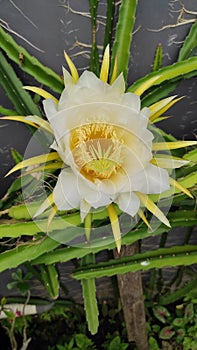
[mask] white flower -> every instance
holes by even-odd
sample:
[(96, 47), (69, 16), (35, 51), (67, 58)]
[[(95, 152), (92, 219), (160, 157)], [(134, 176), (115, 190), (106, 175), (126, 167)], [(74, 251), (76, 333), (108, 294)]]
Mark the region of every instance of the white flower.
[(125, 93), (125, 84), (122, 74), (117, 78), (111, 86), (96, 77), (93, 73), (85, 71), (76, 83), (65, 74), (66, 80), (66, 86), (57, 105), (51, 98), (44, 101), (45, 112), (55, 136), (55, 140), (52, 146), (59, 154), (65, 165), (62, 169), (53, 192), (53, 198), (58, 210), (67, 210), (75, 208), (80, 208), (82, 220), (92, 207), (96, 209), (103, 206), (107, 206), (112, 203), (117, 203), (120, 209), (133, 217), (138, 211), (140, 206), (139, 192), (143, 194), (161, 193), (169, 188), (169, 176), (167, 171), (151, 163), (153, 134), (147, 128), (150, 111), (146, 108), (141, 110), (139, 97), (132, 93)]

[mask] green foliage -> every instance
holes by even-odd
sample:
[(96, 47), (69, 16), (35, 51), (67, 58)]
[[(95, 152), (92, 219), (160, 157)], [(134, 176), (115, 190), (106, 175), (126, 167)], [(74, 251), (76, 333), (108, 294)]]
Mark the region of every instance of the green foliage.
[(135, 16), (138, 0), (123, 0), (120, 7), (119, 11), (118, 22), (116, 26), (115, 38), (113, 44), (111, 64), (111, 73), (113, 70), (116, 58), (118, 59), (117, 66), (118, 64), (117, 74), (119, 75), (122, 71), (126, 82), (127, 80), (128, 68), (130, 53), (130, 47), (132, 39), (132, 32), (134, 27), (135, 21)]
[(112, 276), (118, 274), (123, 274), (127, 272), (133, 272), (141, 270), (148, 270), (154, 268), (154, 267), (161, 268), (168, 266), (189, 265), (193, 264), (197, 262), (197, 246), (193, 245), (187, 245), (183, 246), (174, 246), (170, 248), (162, 248), (143, 253), (136, 254), (132, 256), (126, 257), (121, 258), (116, 260), (112, 260), (104, 263), (98, 263), (97, 265), (93, 265), (82, 268), (84, 269), (79, 268), (73, 273), (73, 277), (79, 280), (85, 278), (101, 277), (108, 276)]
[[(12, 67), (7, 61), (2, 52), (0, 52), (0, 83), (2, 87), (5, 91), (13, 105), (16, 110), (17, 114), (22, 115), (30, 115), (35, 114), (39, 116), (40, 116), (40, 112), (38, 108), (33, 101), (28, 92), (23, 89), (23, 86), (21, 82), (16, 75), (15, 71)], [(1, 32), (1, 26), (0, 28), (0, 34)]]
[(11, 275), (13, 280), (12, 282), (8, 283), (7, 288), (11, 290), (11, 289), (15, 288), (19, 289), (21, 295), (24, 297), (29, 289), (29, 281), (32, 277), (32, 274), (29, 272), (25, 274), (24, 273), (21, 269), (17, 269), (17, 271), (12, 273)]
[(116, 336), (112, 339), (108, 342), (110, 343), (107, 342), (104, 347), (107, 350), (126, 350), (128, 348), (129, 344), (127, 344), (121, 341), (121, 339), (119, 335)]
[[(99, 313), (97, 304), (96, 295), (96, 287), (95, 280), (94, 278), (88, 279), (85, 278), (81, 280), (83, 297), (84, 301), (84, 306), (86, 314), (86, 318), (88, 323), (88, 328), (91, 334), (96, 334), (98, 330), (99, 322), (98, 317), (98, 313)], [(94, 255), (90, 254), (88, 255), (82, 259), (82, 266), (89, 266), (87, 265), (95, 262)]]
[[(58, 75), (51, 69), (41, 64), (36, 58), (31, 56), (24, 48), (18, 45), (15, 41), (12, 36), (5, 32), (0, 25), (0, 48), (5, 51), (9, 58), (15, 62), (24, 71), (31, 75), (39, 82), (44, 85), (49, 87), (53, 91), (60, 93), (62, 92), (64, 85), (62, 80), (59, 75)], [(21, 53), (23, 55), (23, 59), (24, 63), (22, 66), (20, 62), (20, 57)]]
[[(136, 90), (140, 85), (149, 79), (158, 76), (158, 79), (152, 84), (155, 86), (160, 85), (164, 82), (169, 80), (174, 81), (185, 78), (189, 78), (192, 76), (196, 76), (197, 74), (197, 57), (192, 57), (188, 59), (183, 61), (177, 62), (169, 66), (163, 67), (156, 71), (150, 73), (146, 76), (142, 78), (137, 81), (131, 86), (128, 89), (128, 91), (132, 92)], [(151, 103), (153, 103), (152, 100)]]
[(75, 334), (73, 338), (68, 342), (70, 343), (66, 343), (63, 345), (57, 345), (57, 350), (92, 350), (96, 349), (94, 345), (92, 340), (89, 339), (86, 335), (82, 334)]
[(1, 115), (12, 116), (16, 116), (17, 114), (17, 112), (13, 110), (8, 109), (1, 106), (0, 107), (0, 113)]
[(178, 61), (184, 60), (192, 56), (194, 50), (197, 46), (197, 21), (195, 21), (193, 25), (192, 25), (188, 35), (185, 39), (181, 48), (179, 52)]
[(57, 269), (55, 265), (50, 265), (44, 266), (46, 265), (41, 265), (39, 266), (40, 272), (40, 279), (42, 283), (47, 291), (51, 299), (57, 299), (59, 295), (59, 278)]
[[(159, 340), (157, 340), (159, 334), (159, 339), (174, 343), (179, 344), (183, 344), (183, 350), (195, 350), (196, 339), (197, 335), (197, 325), (196, 321), (197, 317), (197, 307), (192, 303), (184, 304), (186, 303), (176, 306), (175, 311), (169, 304), (167, 308), (160, 305), (157, 305), (153, 310), (154, 318), (149, 317), (149, 321), (148, 328), (150, 336), (149, 341), (149, 345), (153, 345), (154, 350), (160, 349), (158, 346)], [(172, 311), (169, 310), (172, 309)]]
[(113, 0), (107, 0), (107, 5), (106, 22), (105, 31), (104, 42), (103, 46), (104, 48), (104, 50), (106, 46), (111, 43), (113, 28), (114, 21), (115, 5), (115, 1)]
[(11, 152), (12, 156), (13, 159), (16, 164), (17, 164), (23, 160), (23, 158), (21, 154), (16, 150), (12, 148)]
[(160, 43), (157, 47), (154, 59), (152, 71), (154, 71), (152, 72), (156, 71), (162, 67), (163, 52), (161, 44)]
[(97, 22), (97, 16), (98, 0), (89, 0), (90, 6), (90, 10), (92, 29), (92, 43), (90, 61), (90, 70), (96, 74), (98, 77), (99, 73), (99, 58), (97, 44), (96, 40)]

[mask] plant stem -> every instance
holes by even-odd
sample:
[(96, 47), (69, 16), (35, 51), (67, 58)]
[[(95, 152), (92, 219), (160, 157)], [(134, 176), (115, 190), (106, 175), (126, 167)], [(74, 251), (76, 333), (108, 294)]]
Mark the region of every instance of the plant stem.
[[(127, 332), (128, 341), (130, 342), (134, 341), (138, 349), (143, 350), (148, 350), (148, 345), (146, 327), (145, 311), (144, 307), (143, 292), (142, 287), (141, 272), (129, 272), (122, 275), (117, 275), (118, 284), (119, 290), (123, 311)], [(117, 250), (114, 250), (114, 257), (118, 259), (120, 257), (133, 255), (138, 252), (138, 242), (136, 242), (131, 245), (127, 246), (122, 246), (120, 253), (118, 255)]]

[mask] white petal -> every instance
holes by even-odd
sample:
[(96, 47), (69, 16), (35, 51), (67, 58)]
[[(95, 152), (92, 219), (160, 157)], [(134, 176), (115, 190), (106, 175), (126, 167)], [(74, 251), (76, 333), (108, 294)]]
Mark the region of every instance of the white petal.
[(150, 116), (150, 112), (149, 108), (145, 107), (141, 110), (141, 113), (148, 119)]
[(63, 72), (65, 87), (67, 84), (70, 85), (74, 84), (74, 80), (70, 73), (63, 67)]
[(139, 96), (136, 95), (132, 93), (128, 92), (129, 93), (125, 93), (122, 97), (121, 103), (124, 105), (129, 107), (138, 112), (140, 112), (141, 102)]
[(169, 176), (167, 171), (151, 164), (149, 164), (146, 168), (139, 173), (132, 177), (130, 179), (132, 190), (137, 191), (148, 194), (161, 193), (170, 188), (169, 180)]
[(123, 212), (127, 213), (132, 216), (134, 216), (137, 212), (139, 208), (140, 204), (140, 200), (139, 199), (133, 192), (129, 193), (130, 192), (124, 192), (126, 193), (121, 193), (118, 197), (115, 202), (117, 203), (119, 207)]
[(114, 82), (111, 86), (112, 91), (119, 94), (123, 94), (125, 91), (125, 82), (124, 78), (123, 73), (121, 73)]
[(91, 206), (86, 200), (82, 199), (80, 205), (80, 214), (82, 222), (83, 222), (86, 216), (89, 212), (91, 208)]
[(53, 198), (55, 203), (59, 210), (68, 210), (79, 207), (81, 198), (79, 194), (77, 182), (77, 178), (70, 168), (67, 168), (62, 170), (59, 176), (55, 187), (53, 193)]
[(92, 72), (88, 71), (84, 71), (80, 77), (78, 83), (79, 86), (81, 87), (85, 87), (90, 89), (91, 90), (102, 90), (103, 86), (107, 84), (103, 82)]
[(97, 186), (92, 187), (92, 188), (88, 186), (88, 182), (83, 180), (79, 178), (78, 184), (80, 196), (86, 200), (92, 207), (96, 209), (103, 206), (109, 205), (112, 201), (109, 194), (104, 194), (106, 193), (101, 192)]
[(51, 120), (57, 112), (57, 105), (54, 100), (50, 99), (46, 99), (48, 100), (44, 100), (43, 103), (44, 108), (47, 118), (49, 121), (50, 122)]

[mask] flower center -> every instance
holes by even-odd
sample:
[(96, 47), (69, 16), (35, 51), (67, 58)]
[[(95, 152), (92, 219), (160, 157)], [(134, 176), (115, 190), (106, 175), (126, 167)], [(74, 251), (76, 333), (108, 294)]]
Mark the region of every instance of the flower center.
[(93, 123), (91, 124), (84, 125), (71, 131), (70, 142), (70, 148), (72, 152), (76, 165), (80, 168), (80, 172), (86, 177), (92, 181), (96, 179), (108, 179), (114, 174), (121, 168), (122, 156), (122, 146), (123, 142), (120, 136), (120, 133), (117, 126), (110, 125), (105, 123)]

